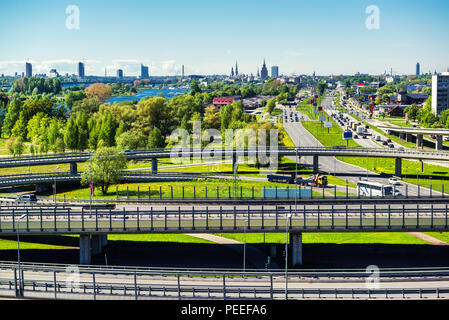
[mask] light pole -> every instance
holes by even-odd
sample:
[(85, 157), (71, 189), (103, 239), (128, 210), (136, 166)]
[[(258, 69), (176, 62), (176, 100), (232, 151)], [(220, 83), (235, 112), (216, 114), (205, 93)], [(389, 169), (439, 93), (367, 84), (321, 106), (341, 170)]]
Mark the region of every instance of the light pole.
[(245, 220), (244, 231), (244, 246), (243, 263), (243, 272), (247, 271), (246, 270), (246, 231), (248, 220)]
[(27, 214), (24, 214), (18, 218), (17, 221), (17, 229), (16, 227), (17, 234), (18, 252), (18, 266), (19, 280), (19, 284), (18, 295), (20, 298), (23, 294), (23, 287), (21, 274), (20, 255), (20, 245), (19, 234), (20, 220), (27, 216)]
[(58, 168), (57, 166), (55, 170), (54, 183), (54, 202), (56, 205), (56, 177), (59, 169), (60, 169), (59, 165)]
[(288, 276), (287, 278), (288, 270), (288, 219), (291, 218), (291, 214), (287, 214), (286, 219), (286, 235), (285, 254), (285, 298), (287, 301), (288, 297)]

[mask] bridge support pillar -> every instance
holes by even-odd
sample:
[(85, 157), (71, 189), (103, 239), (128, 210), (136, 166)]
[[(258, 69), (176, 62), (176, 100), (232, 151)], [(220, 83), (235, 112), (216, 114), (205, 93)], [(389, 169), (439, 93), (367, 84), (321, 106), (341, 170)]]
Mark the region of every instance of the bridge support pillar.
[(77, 164), (76, 162), (72, 162), (71, 164), (70, 162), (70, 174), (73, 175), (77, 174)]
[(80, 264), (84, 264), (87, 265), (91, 264), (91, 239), (89, 234), (81, 234), (79, 238), (80, 250)]
[(290, 237), (291, 257), (291, 265), (293, 266), (297, 266), (302, 265), (302, 233), (298, 232), (300, 233), (290, 233)]
[(41, 185), (37, 184), (35, 187), (35, 189), (36, 193), (40, 193), (44, 192), (45, 188), (43, 185)]
[(157, 158), (153, 158), (152, 161), (152, 174), (157, 174), (158, 170), (158, 162)]
[(313, 157), (313, 173), (318, 173), (319, 171), (319, 156), (315, 155)]
[(443, 136), (439, 135), (437, 135), (436, 138), (436, 150), (442, 150), (443, 148)]
[(91, 240), (92, 254), (97, 255), (95, 254), (99, 254), (102, 252), (102, 248), (107, 244), (107, 235), (92, 235)]
[(403, 140), (405, 140), (406, 136), (406, 134), (401, 132), (399, 134), (399, 138)]
[(238, 156), (234, 154), (232, 160), (232, 168), (233, 174), (238, 174)]
[(417, 145), (417, 148), (422, 148), (423, 146), (423, 136), (422, 134), (418, 134), (417, 137), (416, 141)]
[(406, 136), (406, 142), (411, 142), (412, 140), (412, 134), (407, 133)]
[(402, 176), (402, 159), (400, 158), (396, 158), (395, 161), (395, 176), (400, 177)]

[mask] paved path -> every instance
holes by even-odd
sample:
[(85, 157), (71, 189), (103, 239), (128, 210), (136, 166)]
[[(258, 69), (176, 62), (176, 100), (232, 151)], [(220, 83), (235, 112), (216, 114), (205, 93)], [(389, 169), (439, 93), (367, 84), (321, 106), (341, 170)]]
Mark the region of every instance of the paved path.
[(406, 233), (414, 237), (427, 242), (433, 245), (442, 245), (446, 246), (449, 245), (447, 242), (443, 241), (431, 236), (424, 233), (418, 232), (408, 232)]
[[(190, 236), (199, 238), (223, 245), (237, 252), (243, 256), (244, 252), (243, 243), (236, 240), (226, 238), (210, 234), (185, 234)], [(250, 244), (246, 244), (246, 260), (252, 264), (258, 269), (265, 269), (265, 253)], [(271, 263), (271, 269), (279, 269), (277, 263), (272, 260)]]

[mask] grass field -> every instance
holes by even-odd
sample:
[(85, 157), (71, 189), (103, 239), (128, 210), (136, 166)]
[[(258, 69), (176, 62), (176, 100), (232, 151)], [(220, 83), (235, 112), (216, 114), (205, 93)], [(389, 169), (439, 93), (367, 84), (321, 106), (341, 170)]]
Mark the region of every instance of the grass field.
[[(427, 243), (412, 236), (402, 233), (303, 233), (303, 243), (308, 244), (387, 244), (427, 244)], [(33, 249), (34, 250), (39, 249), (43, 250), (48, 249), (52, 249), (56, 250), (60, 249), (77, 248), (79, 245), (78, 235), (62, 235), (60, 236), (20, 236), (20, 246), (21, 250)], [(112, 234), (108, 236), (108, 242), (118, 241), (125, 242), (162, 242), (192, 243), (213, 244), (213, 242), (199, 238), (183, 234), (156, 234), (120, 235)], [(17, 242), (15, 237), (0, 237), (0, 250), (17, 250)], [(286, 237), (285, 233), (265, 233), (265, 243), (285, 243)], [(264, 233), (246, 233), (246, 243), (264, 243)], [(239, 234), (228, 233), (216, 235), (226, 238), (244, 242), (245, 238), (245, 234)], [(427, 233), (444, 241), (449, 241), (449, 234), (445, 233)]]
[[(350, 244), (428, 244), (428, 243), (404, 233), (303, 233), (302, 238), (302, 242), (306, 244), (309, 243)], [(286, 233), (265, 233), (265, 243), (285, 243), (286, 239)], [(259, 233), (255, 234), (251, 233), (246, 233), (246, 243), (264, 243), (264, 233)], [(236, 240), (244, 243), (245, 234), (217, 234), (220, 236)]]

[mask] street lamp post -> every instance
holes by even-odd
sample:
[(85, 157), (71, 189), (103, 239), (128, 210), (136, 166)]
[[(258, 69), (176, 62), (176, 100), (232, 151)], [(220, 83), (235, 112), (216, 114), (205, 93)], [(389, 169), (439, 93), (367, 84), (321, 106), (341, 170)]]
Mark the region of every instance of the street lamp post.
[(56, 179), (57, 173), (60, 168), (59, 165), (57, 168), (56, 166), (54, 181), (54, 203), (56, 203)]
[(21, 219), (22, 219), (28, 215), (26, 214), (24, 214), (18, 218), (17, 221), (17, 226), (16, 230), (17, 234), (18, 252), (18, 264), (19, 282), (18, 295), (19, 297), (23, 296), (23, 284), (21, 274), (20, 255), (20, 244), (19, 233), (20, 223)]
[(243, 272), (247, 271), (246, 270), (246, 231), (248, 220), (245, 220), (244, 233), (244, 246), (243, 263)]
[(286, 235), (285, 254), (285, 298), (287, 301), (288, 297), (288, 256), (288, 220), (291, 216), (291, 214), (287, 214), (286, 219)]

